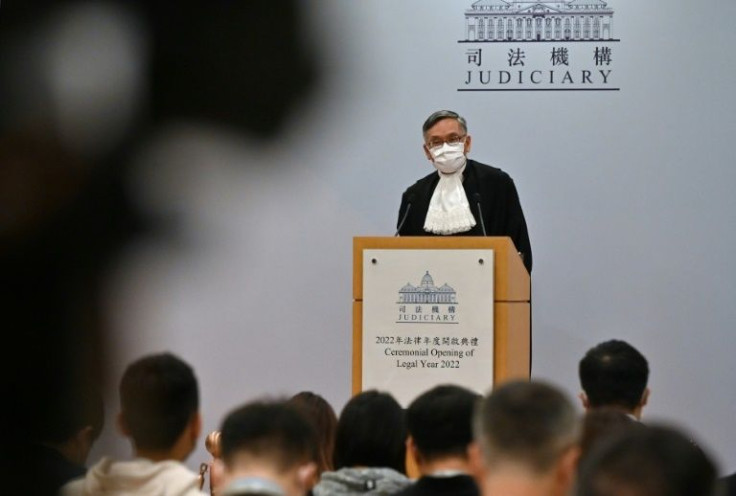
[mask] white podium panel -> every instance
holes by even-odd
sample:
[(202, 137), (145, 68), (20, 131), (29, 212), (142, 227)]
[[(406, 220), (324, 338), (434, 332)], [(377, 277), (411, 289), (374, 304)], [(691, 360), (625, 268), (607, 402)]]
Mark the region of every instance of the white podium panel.
[(363, 253), (362, 390), (377, 389), (391, 392), (405, 408), (419, 394), (438, 384), (451, 383), (464, 386), (484, 395), (492, 386), (494, 365), (494, 253), (492, 249), (414, 249), (398, 250), (365, 249)]

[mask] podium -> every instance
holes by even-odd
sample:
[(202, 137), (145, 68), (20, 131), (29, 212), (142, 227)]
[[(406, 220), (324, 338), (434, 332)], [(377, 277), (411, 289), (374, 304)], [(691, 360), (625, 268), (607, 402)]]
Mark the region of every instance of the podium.
[[(353, 241), (353, 311), (352, 391), (355, 395), (366, 389), (377, 388), (395, 394), (404, 407), (415, 397), (436, 384), (454, 382), (484, 394), (494, 385), (510, 379), (530, 378), (530, 277), (510, 237), (429, 237), (355, 237)], [(457, 334), (463, 325), (470, 328), (468, 335)], [(441, 281), (435, 283), (431, 272), (441, 273)], [(473, 386), (462, 384), (463, 380), (481, 381)], [(386, 325), (388, 331), (372, 329)], [(441, 366), (456, 370), (436, 370)], [(452, 380), (456, 372), (460, 380)], [(363, 342), (368, 335), (371, 342)]]

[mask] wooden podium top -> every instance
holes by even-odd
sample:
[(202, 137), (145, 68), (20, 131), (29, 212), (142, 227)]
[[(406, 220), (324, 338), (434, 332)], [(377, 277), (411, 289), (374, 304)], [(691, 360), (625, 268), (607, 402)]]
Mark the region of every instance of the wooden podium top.
[(354, 237), (353, 248), (354, 271), (353, 278), (353, 298), (357, 301), (363, 301), (363, 262), (362, 251), (366, 249), (383, 249), (387, 250), (408, 249), (418, 250), (423, 249), (433, 250), (448, 249), (492, 249), (494, 253), (494, 301), (499, 302), (517, 302), (530, 301), (530, 276), (523, 264), (523, 262), (510, 237), (502, 237), (450, 236), (446, 237), (436, 236), (410, 236), (406, 237)]

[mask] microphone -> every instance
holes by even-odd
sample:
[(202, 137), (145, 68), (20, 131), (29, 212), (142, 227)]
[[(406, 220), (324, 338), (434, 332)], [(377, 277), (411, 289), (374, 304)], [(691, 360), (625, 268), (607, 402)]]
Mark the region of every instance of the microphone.
[(408, 198), (407, 206), (403, 216), (400, 222), (396, 231), (395, 236), (399, 236), (399, 233), (401, 229), (406, 221), (413, 202), (413, 195)]
[(476, 192), (473, 196), (473, 197), (476, 202), (477, 209), (480, 222), (482, 230), (483, 236), (487, 236), (482, 213), (481, 208), (481, 198), (480, 194)]

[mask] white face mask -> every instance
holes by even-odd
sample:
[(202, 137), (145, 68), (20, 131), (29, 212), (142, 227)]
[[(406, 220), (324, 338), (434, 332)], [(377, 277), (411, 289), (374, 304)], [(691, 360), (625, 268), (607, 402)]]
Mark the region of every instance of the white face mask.
[(452, 145), (445, 143), (438, 147), (434, 147), (429, 150), (433, 158), (432, 162), (439, 171), (445, 174), (450, 174), (454, 173), (462, 167), (465, 163), (466, 159), (464, 151), (465, 147), (465, 142)]

